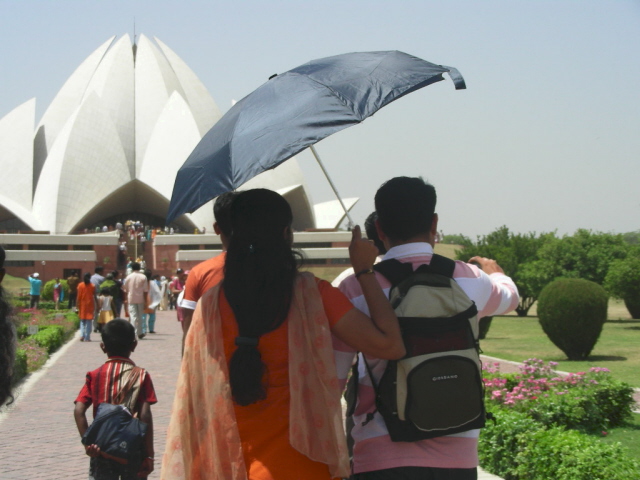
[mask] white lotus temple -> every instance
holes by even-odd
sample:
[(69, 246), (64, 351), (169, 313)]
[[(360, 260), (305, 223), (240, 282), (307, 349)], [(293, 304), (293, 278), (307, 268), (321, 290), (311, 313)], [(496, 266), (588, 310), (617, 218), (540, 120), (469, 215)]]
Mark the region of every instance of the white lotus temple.
[[(152, 41), (142, 34), (134, 44), (126, 34), (118, 39), (114, 36), (99, 47), (79, 66), (62, 87), (36, 126), (35, 99), (28, 100), (0, 119), (0, 169), (3, 180), (0, 192), (0, 231), (41, 231), (53, 234), (65, 234), (129, 219), (147, 218), (147, 223), (163, 226), (177, 171), (199, 141), (221, 116), (220, 110), (202, 83), (181, 58), (157, 38)], [(264, 173), (245, 184), (241, 189), (261, 187), (278, 191), (290, 202), (294, 213), (294, 229), (336, 228), (346, 215), (337, 200), (313, 205), (297, 162), (294, 157), (275, 169)], [(184, 231), (205, 227), (209, 230), (214, 220), (210, 202), (193, 213), (180, 216), (174, 224)], [(348, 209), (354, 206), (358, 198), (343, 199)]]

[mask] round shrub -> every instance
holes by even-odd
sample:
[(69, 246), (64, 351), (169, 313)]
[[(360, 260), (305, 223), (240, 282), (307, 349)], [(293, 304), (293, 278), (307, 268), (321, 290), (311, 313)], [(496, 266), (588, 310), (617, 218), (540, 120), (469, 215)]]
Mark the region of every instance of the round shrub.
[(633, 319), (640, 319), (640, 256), (630, 255), (625, 259), (612, 262), (606, 275), (604, 286), (610, 292), (613, 297), (624, 300), (626, 306)]
[[(41, 297), (44, 300), (48, 300), (53, 301), (53, 293), (55, 282), (55, 278), (45, 283), (42, 288)], [(68, 294), (69, 290), (66, 280), (61, 279), (62, 287), (64, 294), (64, 299), (68, 298)]]
[(556, 346), (565, 353), (569, 360), (582, 360), (587, 358), (596, 344), (607, 318), (608, 296), (603, 287), (591, 281), (580, 279), (563, 278), (553, 281), (542, 290), (538, 300), (538, 316), (542, 329)]

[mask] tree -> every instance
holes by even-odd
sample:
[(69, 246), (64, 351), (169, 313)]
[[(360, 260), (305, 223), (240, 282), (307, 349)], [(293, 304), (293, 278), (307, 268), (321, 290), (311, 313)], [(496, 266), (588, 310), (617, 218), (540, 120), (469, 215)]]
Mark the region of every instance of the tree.
[(626, 258), (630, 247), (621, 234), (614, 234), (595, 232), (579, 228), (573, 236), (566, 235), (561, 238), (550, 238), (540, 248), (537, 260), (527, 265), (522, 269), (520, 280), (530, 294), (537, 297), (544, 286), (557, 278), (581, 278), (602, 285), (612, 262)]
[(604, 285), (607, 291), (615, 298), (623, 300), (627, 308), (633, 319), (640, 319), (640, 248), (637, 247), (630, 251), (626, 259), (622, 260), (616, 260), (612, 262), (606, 275)]
[(446, 235), (443, 235), (442, 240), (441, 238), (441, 243), (445, 244), (462, 245), (466, 245), (471, 243), (471, 240), (467, 237), (461, 234), (450, 234)]
[(480, 256), (495, 259), (508, 276), (512, 278), (518, 287), (520, 297), (519, 304), (516, 310), (518, 316), (526, 316), (541, 289), (531, 290), (528, 284), (521, 279), (521, 271), (524, 266), (538, 259), (538, 251), (545, 243), (555, 238), (555, 233), (545, 233), (538, 236), (534, 233), (520, 234), (511, 233), (507, 226), (503, 226), (488, 235), (479, 237), (475, 243), (469, 242), (463, 246), (463, 250), (457, 252), (457, 259), (467, 261), (474, 256)]

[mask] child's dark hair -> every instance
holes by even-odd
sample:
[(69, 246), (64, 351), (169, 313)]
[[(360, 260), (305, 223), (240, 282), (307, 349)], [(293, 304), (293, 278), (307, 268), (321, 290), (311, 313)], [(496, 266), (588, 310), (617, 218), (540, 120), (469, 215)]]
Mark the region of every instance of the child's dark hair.
[(105, 349), (110, 356), (115, 356), (128, 357), (132, 350), (136, 341), (135, 333), (135, 329), (131, 323), (125, 319), (117, 318), (107, 323), (102, 327), (102, 339)]
[(112, 295), (111, 291), (111, 287), (106, 286), (101, 288), (100, 293), (103, 295), (107, 295), (111, 296)]

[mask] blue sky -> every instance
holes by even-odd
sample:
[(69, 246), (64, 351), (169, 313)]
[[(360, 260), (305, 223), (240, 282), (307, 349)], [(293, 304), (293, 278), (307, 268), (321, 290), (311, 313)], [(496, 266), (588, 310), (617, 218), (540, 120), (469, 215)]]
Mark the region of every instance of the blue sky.
[[(474, 237), (506, 224), (512, 231), (573, 233), (577, 228), (616, 232), (640, 230), (640, 50), (640, 2), (631, 0), (475, 1), (270, 1), (67, 1), (0, 0), (0, 118), (31, 97), (37, 98), (37, 121), (76, 66), (112, 35), (135, 32), (158, 38), (180, 55), (203, 82), (223, 112), (274, 74), (281, 73), (312, 59), (351, 51), (400, 50), (430, 61), (459, 68), (467, 83), (467, 91), (455, 91), (450, 80), (420, 90), (390, 105), (360, 125), (345, 130), (317, 144), (317, 148), (342, 196), (362, 198), (352, 213), (361, 222), (373, 208), (373, 195), (381, 183), (395, 175), (422, 176), (438, 188), (440, 227), (446, 233), (461, 233)], [(298, 155), (315, 203), (335, 198), (310, 153)]]

